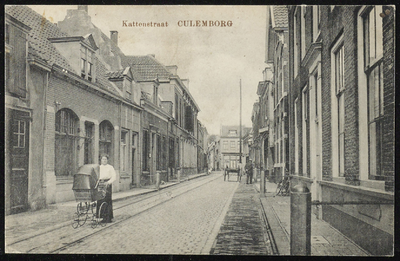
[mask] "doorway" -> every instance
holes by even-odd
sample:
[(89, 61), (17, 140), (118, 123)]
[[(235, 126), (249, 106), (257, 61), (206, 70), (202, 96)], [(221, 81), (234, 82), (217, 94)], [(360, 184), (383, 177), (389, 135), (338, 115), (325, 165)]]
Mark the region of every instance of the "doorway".
[(29, 128), (30, 116), (29, 112), (11, 110), (11, 114), (9, 118), (9, 126), (11, 126), (11, 130), (9, 132), (9, 142), (10, 170), (10, 200), (11, 214), (15, 214), (24, 211), (28, 208), (28, 177), (29, 155)]

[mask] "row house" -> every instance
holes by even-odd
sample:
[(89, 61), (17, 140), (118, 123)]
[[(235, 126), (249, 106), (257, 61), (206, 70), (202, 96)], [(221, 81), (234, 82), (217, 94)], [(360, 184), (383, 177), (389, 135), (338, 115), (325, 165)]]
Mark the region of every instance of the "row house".
[(177, 66), (165, 66), (155, 59), (155, 55), (127, 56), (118, 48), (118, 31), (110, 31), (109, 38), (99, 29), (91, 23), (91, 19), (88, 13), (88, 6), (84, 5), (75, 9), (67, 11), (67, 17), (57, 24), (63, 31), (83, 35), (90, 32), (99, 43), (99, 50), (102, 59), (114, 73), (131, 67), (136, 100), (143, 109), (140, 119), (141, 130), (132, 137), (132, 141), (127, 140), (127, 147), (132, 148), (126, 153), (129, 165), (130, 159), (139, 158), (141, 163), (126, 167), (131, 173), (131, 186), (138, 186), (138, 184), (155, 184), (157, 172), (163, 182), (178, 178), (178, 176), (192, 174), (197, 172), (197, 115), (200, 110), (190, 93), (188, 89), (189, 80), (181, 79), (177, 74)]
[(265, 59), (266, 66), (263, 72), (263, 81), (259, 82), (257, 89), (257, 94), (259, 97), (254, 115), (253, 124), (255, 128), (254, 143), (256, 164), (262, 172), (270, 181), (279, 182), (287, 171), (289, 157), (288, 124), (288, 63), (288, 15), (286, 6), (267, 6), (267, 13)]
[[(365, 201), (364, 202), (393, 200), (394, 196), (394, 33), (394, 6), (327, 6), (288, 6), (289, 30), (289, 57), (294, 57), (289, 62), (289, 134), (290, 138), (289, 151), (289, 170), (295, 180), (305, 182), (312, 193), (312, 199), (327, 202)], [(374, 255), (389, 255), (393, 253), (394, 217), (393, 205), (381, 205), (377, 204), (365, 205), (345, 204), (341, 205), (323, 205), (317, 212), (318, 216), (329, 223), (360, 246)]]
[(208, 167), (207, 154), (207, 145), (208, 133), (206, 128), (198, 119), (197, 123), (198, 127), (197, 128), (198, 135), (197, 136), (197, 172), (199, 173), (203, 172), (207, 172)]
[[(117, 181), (113, 187), (114, 191), (126, 190), (143, 182), (154, 183), (157, 172), (164, 181), (174, 175), (179, 175), (180, 170), (186, 167), (191, 174), (197, 170), (197, 114), (199, 109), (182, 81), (151, 56), (126, 57), (118, 47), (118, 32), (111, 30), (109, 38), (91, 23), (87, 5), (74, 10), (68, 10), (66, 18), (57, 24), (53, 24), (26, 6), (7, 6), (6, 11), (6, 136), (6, 172), (5, 177), (6, 215), (30, 209), (35, 210), (50, 204), (74, 199), (72, 188), (73, 175), (82, 164), (98, 163), (101, 153), (110, 154), (110, 161), (117, 173)], [(190, 110), (182, 106), (180, 110), (175, 106), (173, 96), (179, 92), (186, 98), (184, 105), (191, 104)], [(162, 98), (159, 88), (170, 90), (169, 99)], [(185, 142), (192, 144), (191, 150), (183, 146)]]
[(220, 140), (221, 148), (220, 152), (222, 161), (221, 163), (223, 168), (227, 168), (234, 169), (238, 168), (239, 159), (240, 141), (240, 126), (221, 126)]
[(208, 158), (208, 167), (215, 171), (218, 170), (219, 170), (223, 167), (222, 166), (220, 163), (220, 137), (218, 136), (214, 136), (216, 137), (215, 140), (208, 144), (207, 156)]
[(253, 129), (251, 128), (248, 133), (245, 134), (242, 139), (242, 162), (245, 163), (247, 162), (250, 157), (250, 148), (253, 143), (253, 137), (252, 132), (253, 134)]
[[(113, 189), (118, 191), (124, 184), (120, 155), (121, 127), (131, 131), (139, 131), (140, 126), (132, 123), (140, 116), (141, 108), (134, 99), (133, 95), (129, 97), (124, 94), (128, 89), (132, 93), (132, 71), (127, 67), (123, 74), (123, 84), (113, 83), (105, 77), (109, 70), (98, 56), (98, 47), (91, 33), (81, 36), (71, 36), (63, 32), (56, 26), (26, 6), (8, 6), (6, 10), (7, 21), (6, 27), (9, 45), (5, 50), (9, 50), (6, 89), (11, 90), (6, 94), (7, 122), (6, 134), (11, 136), (6, 141), (6, 214), (16, 213), (28, 209), (36, 210), (49, 204), (74, 199), (72, 188), (73, 175), (81, 164), (97, 163), (100, 153), (109, 153), (110, 161), (117, 171), (118, 181)], [(121, 113), (128, 110), (128, 119)]]
[(220, 138), (220, 142), (221, 148), (220, 147), (221, 161), (221, 167), (224, 168), (236, 169), (240, 166), (239, 164), (242, 159), (243, 163), (243, 159), (244, 158), (240, 159), (241, 154), (240, 153), (244, 151), (240, 147), (242, 146), (241, 142), (241, 138), (249, 132), (251, 128), (236, 126), (221, 126)]
[(175, 65), (165, 66), (171, 74), (169, 78), (169, 82), (162, 86), (160, 90), (166, 99), (173, 102), (173, 110), (175, 134), (176, 137), (179, 141), (179, 155), (180, 155), (177, 167), (177, 172), (179, 172), (180, 177), (186, 177), (186, 176), (197, 172), (197, 149), (198, 143), (197, 139), (198, 133), (198, 123), (197, 116), (200, 110), (200, 109), (189, 90), (189, 79), (182, 79), (178, 76), (177, 71), (178, 67)]
[(260, 105), (259, 101), (255, 101), (257, 102), (254, 102), (251, 116), (252, 126), (252, 133), (253, 139), (252, 144), (248, 144), (250, 145), (249, 152), (249, 159), (252, 160), (256, 168), (261, 165), (261, 155), (262, 138), (263, 138), (259, 133), (260, 128), (262, 125), (260, 114)]

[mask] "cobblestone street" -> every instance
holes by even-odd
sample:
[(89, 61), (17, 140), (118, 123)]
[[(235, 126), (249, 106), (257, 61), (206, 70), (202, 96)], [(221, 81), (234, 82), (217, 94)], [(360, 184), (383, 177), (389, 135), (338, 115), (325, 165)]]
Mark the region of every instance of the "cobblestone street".
[[(102, 231), (60, 252), (61, 253), (87, 253), (110, 254), (208, 254), (216, 236), (215, 227), (219, 228), (219, 222), (224, 215), (233, 193), (238, 186), (238, 182), (223, 182), (222, 176), (213, 181), (142, 213), (136, 216)], [(126, 212), (131, 211), (131, 208), (126, 208)]]
[(245, 183), (245, 179), (242, 180), (236, 192), (233, 197), (232, 201), (224, 221), (217, 236), (215, 245), (211, 251), (211, 254), (224, 255), (265, 255), (272, 254), (271, 244), (265, 236), (267, 235), (265, 225), (262, 220), (259, 211), (261, 205), (253, 185)]

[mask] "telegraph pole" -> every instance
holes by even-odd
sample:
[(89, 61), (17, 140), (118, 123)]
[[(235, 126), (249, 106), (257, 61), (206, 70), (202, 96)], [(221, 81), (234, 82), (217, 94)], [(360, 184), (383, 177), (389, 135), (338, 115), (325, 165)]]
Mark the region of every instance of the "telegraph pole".
[(239, 140), (240, 144), (240, 153), (239, 162), (241, 166), (242, 160), (242, 93), (241, 78), (240, 81), (240, 142)]

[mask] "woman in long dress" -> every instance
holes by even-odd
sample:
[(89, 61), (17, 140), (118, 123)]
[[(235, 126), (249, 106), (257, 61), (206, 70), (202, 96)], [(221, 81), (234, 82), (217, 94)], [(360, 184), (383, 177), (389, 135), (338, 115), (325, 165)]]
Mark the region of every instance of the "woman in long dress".
[(99, 182), (106, 182), (107, 187), (106, 188), (106, 194), (104, 198), (105, 199), (98, 200), (97, 203), (97, 213), (99, 213), (99, 209), (102, 203), (106, 202), (108, 206), (107, 210), (108, 214), (104, 217), (104, 215), (100, 217), (104, 218), (101, 222), (110, 223), (113, 218), (112, 196), (112, 184), (116, 179), (116, 173), (113, 167), (114, 166), (109, 165), (108, 163), (109, 157), (107, 154), (103, 154), (102, 156), (101, 154), (101, 162), (100, 169)]

